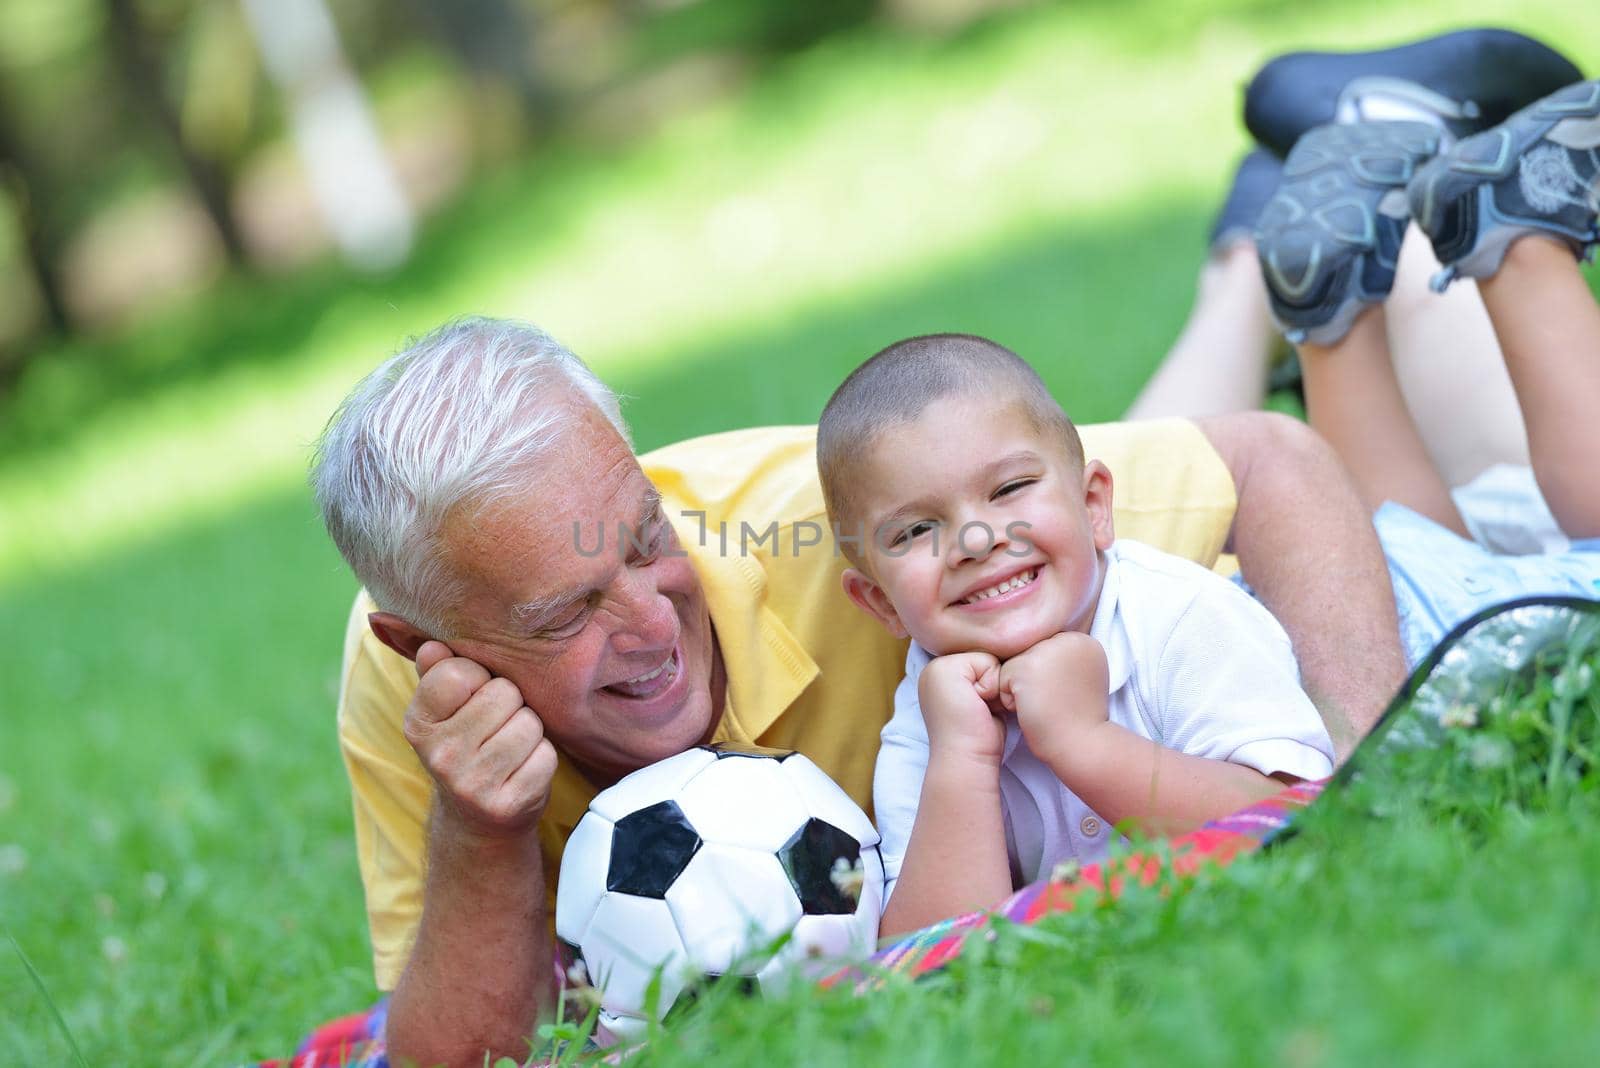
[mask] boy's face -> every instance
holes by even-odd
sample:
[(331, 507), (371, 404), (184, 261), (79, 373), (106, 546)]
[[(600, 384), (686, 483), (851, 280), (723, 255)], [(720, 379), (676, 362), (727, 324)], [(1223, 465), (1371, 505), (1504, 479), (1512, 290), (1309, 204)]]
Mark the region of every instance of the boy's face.
[(1078, 471), (1061, 440), (1034, 427), (1020, 403), (996, 409), (992, 399), (947, 397), (930, 404), (917, 420), (882, 433), (862, 457), (856, 495), (868, 541), (861, 553), (863, 567), (846, 572), (845, 587), (850, 597), (898, 636), (911, 636), (933, 655), (982, 650), (1004, 660), (1065, 629), (1088, 631), (1100, 589), (1099, 553), (1113, 542), (1110, 472), (1096, 460)]

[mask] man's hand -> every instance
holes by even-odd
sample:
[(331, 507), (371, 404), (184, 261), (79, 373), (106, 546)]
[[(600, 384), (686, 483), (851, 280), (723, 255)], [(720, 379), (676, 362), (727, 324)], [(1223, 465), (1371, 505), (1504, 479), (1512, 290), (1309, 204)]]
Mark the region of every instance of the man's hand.
[(404, 733), (438, 788), (438, 800), (469, 829), (488, 836), (520, 835), (535, 826), (547, 803), (557, 762), (556, 753), (537, 714), (524, 704), (517, 686), (503, 678), (495, 677), (475, 661), (455, 656), (445, 644), (430, 640), (419, 649), (415, 658), (421, 681), (404, 719)]
[(930, 757), (936, 759), (965, 755), (998, 766), (1003, 752), (1005, 727), (992, 711), (999, 694), (1001, 668), (998, 660), (988, 653), (975, 651), (945, 655), (934, 659), (924, 668), (918, 683), (919, 702), (929, 735)]
[(1081, 740), (1108, 721), (1108, 662), (1103, 648), (1097, 640), (1085, 633), (1067, 631), (1048, 637), (1004, 663), (999, 670), (999, 698), (1002, 705), (1017, 716), (1019, 727), (1032, 752), (1049, 763), (1052, 755), (1072, 751)]

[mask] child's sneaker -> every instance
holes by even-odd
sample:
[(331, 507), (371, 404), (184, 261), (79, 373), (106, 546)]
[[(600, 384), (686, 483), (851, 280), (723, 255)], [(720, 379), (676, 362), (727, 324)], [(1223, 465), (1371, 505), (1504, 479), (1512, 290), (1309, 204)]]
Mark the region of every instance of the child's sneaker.
[(1396, 262), (1409, 215), (1404, 191), (1419, 164), (1437, 152), (1441, 132), (1431, 124), (1411, 122), (1373, 122), (1318, 127), (1299, 139), (1286, 160), (1283, 183), (1260, 217), (1255, 237), (1274, 317), (1290, 341), (1329, 345), (1342, 338), (1363, 306), (1386, 298), (1393, 284)]
[(1497, 271), (1511, 242), (1526, 234), (1541, 233), (1566, 241), (1580, 257), (1600, 240), (1595, 221), (1600, 210), (1600, 80), (1573, 84), (1514, 114), (1502, 124), (1464, 140), (1420, 169), (1407, 190), (1411, 208), (1420, 227), (1427, 233), (1444, 268), (1434, 279), (1434, 289), (1442, 289), (1456, 277), (1486, 278)]
[(1245, 91), (1244, 124), (1259, 143), (1283, 156), (1310, 128), (1331, 122), (1396, 120), (1433, 122), (1453, 138), (1464, 137), (1499, 123), (1518, 110), (1584, 76), (1569, 59), (1540, 41), (1505, 29), (1477, 28), (1451, 32), (1392, 48), (1347, 53), (1301, 52), (1276, 57), (1259, 70)]

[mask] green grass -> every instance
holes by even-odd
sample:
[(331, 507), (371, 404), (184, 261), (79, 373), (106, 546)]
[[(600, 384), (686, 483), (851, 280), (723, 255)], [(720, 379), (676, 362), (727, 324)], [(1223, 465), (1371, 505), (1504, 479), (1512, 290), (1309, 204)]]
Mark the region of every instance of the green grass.
[[(353, 583), (322, 533), (301, 482), (306, 447), (344, 388), (403, 338), (451, 315), (480, 312), (533, 317), (567, 340), (624, 393), (642, 446), (740, 425), (810, 421), (845, 370), (887, 340), (936, 328), (989, 332), (1035, 359), (1078, 417), (1114, 418), (1164, 351), (1185, 315), (1211, 209), (1244, 138), (1233, 118), (1239, 81), (1269, 53), (1310, 43), (1370, 43), (1505, 13), (1484, 2), (1414, 4), (1398, 15), (1374, 4), (1150, 3), (1026, 11), (942, 43), (862, 29), (761, 73), (744, 94), (685, 116), (655, 136), (622, 148), (568, 143), (490, 177), (428, 229), (416, 260), (391, 278), (358, 280), (329, 265), (290, 280), (241, 280), (119, 336), (46, 352), (0, 413), (0, 922), (25, 950), (89, 1064), (215, 1064), (285, 1054), (312, 1022), (365, 1005), (373, 995), (345, 789), (331, 722), (341, 627)], [(1185, 1043), (1203, 1059), (1300, 1063), (1446, 1060), (1562, 1060), (1596, 1037), (1593, 806), (1587, 799), (1564, 811), (1501, 820), (1469, 840), (1419, 818), (1332, 825), (1197, 891), (1049, 947), (1001, 940), (991, 957), (929, 987), (701, 1019), (655, 1056), (774, 1058), (914, 1062), (924, 1053), (1001, 1060), (1042, 1055), (1143, 1062)], [(7, 1064), (60, 1064), (72, 1056), (46, 1001), (9, 945), (0, 946), (0, 1044)], [(1588, 69), (1600, 68), (1600, 14), (1548, 0), (1520, 7), (1515, 24), (1559, 39)]]
[(1600, 613), (1592, 613), (1552, 655), (1454, 709), (1457, 725), (1441, 727), (1422, 712), (1449, 706), (1447, 685), (1424, 683), (1426, 697), (1403, 706), (1386, 738), (1409, 745), (1364, 748), (1353, 760), (1354, 781), (1332, 787), (1267, 854), (1184, 878), (1168, 873), (1151, 886), (1022, 928), (1002, 923), (969, 939), (967, 952), (943, 973), (915, 984), (899, 979), (863, 998), (844, 988), (758, 1002), (718, 988), (628, 1063), (668, 1066), (708, 1063), (961, 1065), (1027, 1063), (1047, 1050), (1051, 1063), (1282, 1065), (1588, 1063), (1600, 1038), (1597, 895), (1600, 770)]

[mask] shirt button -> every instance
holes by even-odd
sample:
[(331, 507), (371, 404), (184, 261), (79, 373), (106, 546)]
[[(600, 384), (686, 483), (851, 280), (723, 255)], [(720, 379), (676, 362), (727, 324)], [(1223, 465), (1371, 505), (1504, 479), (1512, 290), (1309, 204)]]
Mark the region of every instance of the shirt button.
[(1080, 829), (1084, 836), (1092, 837), (1096, 835), (1100, 832), (1101, 826), (1100, 820), (1096, 817), (1092, 815), (1085, 815), (1080, 823)]

